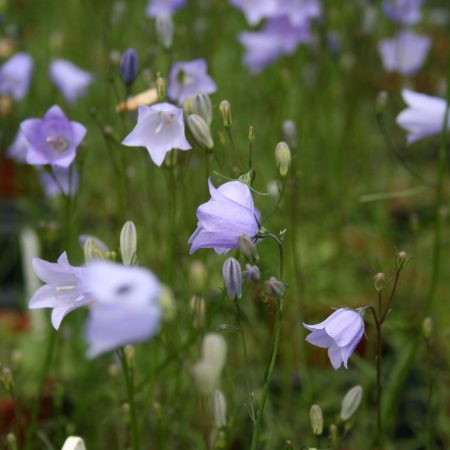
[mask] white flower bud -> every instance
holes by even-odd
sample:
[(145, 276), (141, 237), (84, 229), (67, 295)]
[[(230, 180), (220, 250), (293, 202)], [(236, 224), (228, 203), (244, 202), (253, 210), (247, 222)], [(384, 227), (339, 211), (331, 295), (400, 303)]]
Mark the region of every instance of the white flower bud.
[(209, 127), (205, 120), (200, 116), (196, 114), (190, 114), (187, 119), (190, 131), (197, 142), (202, 146), (209, 150), (211, 150), (214, 146), (214, 144)]
[(315, 404), (311, 406), (310, 413), (310, 421), (312, 429), (314, 435), (319, 436), (322, 434), (323, 430), (323, 423), (324, 423), (322, 410), (321, 409), (319, 405)]
[(61, 450), (86, 450), (86, 448), (83, 439), (79, 437), (72, 436), (67, 438)]
[(203, 118), (208, 125), (211, 125), (213, 117), (213, 114), (211, 101), (208, 95), (204, 93), (200, 92), (193, 98), (192, 109), (192, 113), (198, 115)]
[(227, 410), (226, 400), (223, 392), (219, 390), (215, 390), (212, 397), (211, 406), (212, 411), (215, 424), (217, 428), (225, 427), (227, 422), (226, 418)]
[(173, 42), (174, 26), (171, 14), (161, 13), (157, 15), (155, 23), (156, 29), (156, 33), (158, 41), (161, 46), (166, 49), (170, 49)]
[(288, 145), (284, 141), (277, 144), (275, 151), (275, 157), (276, 163), (279, 169), (280, 176), (285, 176), (288, 172), (290, 166), (291, 160), (291, 153)]
[(133, 222), (127, 221), (122, 228), (120, 236), (120, 249), (123, 263), (126, 265), (130, 265), (134, 263), (136, 254), (137, 246), (137, 234), (135, 226)]
[(216, 333), (209, 333), (204, 336), (202, 347), (202, 355), (203, 359), (213, 364), (218, 367), (220, 371), (221, 371), (225, 363), (227, 350), (226, 340), (220, 334)]
[(222, 100), (219, 106), (219, 108), (223, 124), (225, 128), (229, 128), (232, 124), (231, 107), (230, 103), (226, 100)]
[(359, 384), (348, 391), (344, 397), (341, 405), (341, 409), (340, 416), (341, 420), (345, 421), (351, 418), (357, 410), (361, 402), (363, 391), (362, 387)]

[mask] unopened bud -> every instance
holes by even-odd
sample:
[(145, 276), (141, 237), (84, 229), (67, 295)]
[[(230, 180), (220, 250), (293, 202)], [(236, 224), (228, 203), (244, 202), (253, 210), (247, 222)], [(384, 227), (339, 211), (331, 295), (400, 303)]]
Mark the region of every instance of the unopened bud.
[(310, 413), (310, 421), (312, 429), (314, 435), (319, 436), (322, 434), (323, 430), (323, 423), (324, 425), (323, 415), (322, 411), (319, 405), (315, 404), (311, 406)]
[(288, 145), (284, 141), (277, 144), (275, 151), (275, 157), (276, 163), (279, 169), (280, 176), (285, 176), (288, 172), (290, 166), (291, 160), (291, 153)]
[(194, 98), (191, 96), (189, 96), (185, 98), (183, 102), (183, 111), (185, 115), (185, 117), (188, 117), (189, 115), (194, 113), (194, 109), (193, 111), (194, 105)]
[(341, 406), (340, 417), (342, 421), (346, 421), (352, 417), (357, 410), (361, 402), (362, 398), (363, 390), (361, 386), (357, 385), (348, 391), (344, 397)]
[(285, 287), (284, 283), (283, 283), (274, 277), (272, 277), (267, 281), (265, 283), (267, 293), (270, 297), (279, 298), (283, 297), (283, 296), (285, 292)]
[(110, 364), (108, 368), (108, 373), (110, 377), (115, 378), (119, 376), (120, 372), (120, 371), (119, 367), (115, 364)]
[(5, 389), (9, 392), (13, 391), (14, 386), (12, 373), (9, 367), (4, 367), (2, 370), (2, 382), (4, 386)]
[(214, 144), (209, 127), (205, 120), (200, 116), (196, 114), (190, 114), (187, 119), (190, 131), (197, 142), (199, 144), (203, 147), (209, 150), (213, 148)]
[(171, 15), (166, 13), (161, 13), (157, 15), (155, 23), (157, 39), (159, 43), (162, 47), (166, 49), (170, 49), (173, 43), (174, 27), (173, 21)]
[(159, 101), (164, 101), (166, 97), (166, 83), (164, 78), (159, 74), (157, 74), (156, 83), (157, 96)]
[(248, 139), (250, 143), (253, 143), (255, 139), (255, 130), (253, 125), (251, 125), (249, 126), (248, 135)]
[(123, 419), (125, 423), (130, 423), (131, 413), (131, 409), (129, 403), (126, 403), (122, 404), (121, 408), (123, 416)]
[(159, 301), (162, 311), (164, 321), (169, 322), (175, 318), (176, 314), (176, 304), (173, 292), (171, 288), (165, 285), (161, 285)]
[[(17, 450), (17, 440), (14, 434), (12, 433), (8, 433), (6, 437), (6, 441), (8, 450)], [(64, 448), (62, 449), (64, 450)]]
[(405, 251), (400, 251), (397, 255), (397, 268), (398, 270), (402, 270), (407, 262), (407, 255)]
[(193, 98), (192, 113), (197, 115), (203, 118), (208, 125), (211, 125), (213, 117), (213, 113), (211, 101), (208, 95), (204, 93), (200, 92)]
[(217, 428), (221, 428), (225, 426), (227, 422), (226, 418), (227, 410), (226, 400), (223, 392), (219, 390), (215, 390), (212, 397), (212, 403), (211, 407), (213, 414), (215, 424)]
[(204, 323), (205, 315), (205, 303), (204, 298), (198, 295), (193, 295), (190, 301), (190, 308), (193, 314), (193, 323), (194, 327), (199, 328), (203, 327)]
[(285, 120), (282, 127), (283, 137), (286, 142), (289, 146), (291, 146), (295, 147), (295, 146), (297, 142), (297, 128), (294, 121), (290, 120)]
[(386, 91), (380, 91), (377, 96), (376, 99), (375, 106), (376, 110), (376, 114), (381, 115), (382, 115), (386, 107), (388, 99), (388, 95)]
[(131, 371), (134, 369), (135, 363), (135, 348), (131, 345), (126, 345), (124, 348), (124, 355), (129, 370)]
[(120, 70), (122, 79), (125, 84), (129, 87), (134, 82), (137, 77), (138, 71), (138, 56), (136, 50), (132, 48), (129, 48), (123, 53), (120, 64)]
[(332, 442), (333, 446), (334, 446), (338, 445), (339, 439), (339, 434), (337, 426), (335, 424), (331, 424), (329, 428), (331, 444)]
[(241, 297), (242, 293), (242, 272), (241, 267), (238, 261), (235, 258), (231, 257), (225, 260), (222, 271), (225, 285), (227, 292), (228, 296), (232, 299), (237, 299)]
[(373, 281), (374, 287), (377, 292), (381, 292), (384, 288), (386, 284), (386, 279), (384, 273), (378, 272), (374, 277)]
[(84, 442), (82, 438), (80, 437), (75, 436), (71, 436), (66, 439), (66, 440), (63, 445), (62, 450), (86, 450), (86, 447)]
[(231, 107), (229, 102), (226, 100), (222, 100), (219, 106), (219, 108), (223, 124), (225, 128), (227, 128), (231, 127), (232, 123)]
[(203, 291), (206, 285), (207, 280), (208, 276), (206, 268), (203, 262), (199, 261), (193, 261), (190, 266), (189, 275), (190, 282), (194, 292), (199, 292)]
[(258, 259), (258, 253), (255, 245), (248, 235), (244, 234), (239, 237), (239, 246), (240, 250), (245, 257), (250, 261), (253, 261)]
[(249, 264), (247, 262), (246, 267), (246, 268), (243, 272), (243, 276), (245, 277), (248, 282), (260, 280), (261, 276), (261, 274), (260, 270), (258, 266)]
[(89, 235), (81, 235), (79, 238), (80, 245), (82, 246), (84, 253), (85, 261), (87, 262), (93, 260), (107, 260), (109, 251), (108, 247), (99, 239)]
[(202, 344), (202, 358), (207, 361), (217, 366), (221, 371), (225, 363), (227, 348), (226, 342), (222, 335), (217, 333), (209, 333), (205, 335)]
[(135, 263), (136, 258), (137, 242), (137, 234), (135, 224), (131, 221), (127, 221), (123, 226), (120, 235), (120, 249), (123, 263), (126, 265), (130, 265)]
[(432, 336), (434, 327), (433, 321), (431, 317), (426, 317), (423, 322), (422, 325), (422, 331), (425, 339), (429, 340)]

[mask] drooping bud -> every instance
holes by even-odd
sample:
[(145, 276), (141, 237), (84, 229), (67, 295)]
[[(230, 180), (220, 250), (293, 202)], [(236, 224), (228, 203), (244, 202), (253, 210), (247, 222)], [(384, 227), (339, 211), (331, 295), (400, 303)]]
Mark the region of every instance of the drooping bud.
[(164, 78), (158, 73), (157, 75), (156, 82), (156, 86), (158, 101), (164, 101), (166, 97), (166, 83)]
[(231, 107), (230, 103), (226, 100), (222, 100), (219, 106), (219, 108), (223, 124), (225, 128), (227, 128), (231, 127), (232, 123)]
[(242, 254), (250, 261), (258, 260), (258, 253), (255, 245), (248, 235), (244, 234), (239, 237), (239, 247)]
[(138, 71), (138, 56), (136, 50), (132, 48), (129, 48), (123, 53), (120, 64), (120, 68), (121, 76), (123, 81), (127, 86), (131, 86), (137, 77)]
[(283, 137), (286, 142), (289, 146), (295, 147), (295, 146), (297, 142), (297, 128), (295, 122), (291, 120), (286, 120), (285, 122), (284, 120), (282, 127)]
[(172, 289), (165, 285), (161, 286), (159, 302), (163, 313), (163, 320), (169, 322), (175, 318), (176, 314), (176, 305), (174, 295)]
[(190, 266), (189, 273), (189, 279), (194, 292), (202, 292), (205, 288), (208, 276), (206, 268), (203, 262), (198, 260), (192, 262)]
[(192, 312), (193, 318), (193, 323), (194, 327), (198, 328), (202, 328), (204, 324), (205, 314), (205, 303), (204, 298), (198, 295), (191, 296), (190, 304), (190, 308)]
[(82, 438), (80, 437), (75, 436), (71, 436), (66, 439), (66, 440), (63, 445), (62, 450), (86, 450), (85, 444)]
[(212, 397), (211, 406), (212, 411), (215, 424), (216, 428), (221, 428), (225, 426), (227, 422), (226, 418), (227, 410), (226, 400), (223, 392), (219, 390), (215, 390)]
[(260, 280), (261, 276), (260, 268), (256, 265), (252, 265), (247, 263), (246, 268), (243, 272), (243, 276), (245, 277), (248, 282)]
[(267, 281), (265, 283), (267, 293), (270, 297), (279, 298), (280, 298), (284, 295), (285, 291), (285, 287), (284, 283), (283, 283), (274, 277), (272, 277)]
[(280, 176), (285, 176), (288, 172), (290, 166), (291, 160), (291, 153), (288, 145), (284, 141), (277, 144), (275, 151), (275, 157), (276, 163), (279, 169)]
[(190, 114), (187, 119), (190, 131), (197, 142), (203, 147), (210, 150), (214, 147), (214, 142), (212, 138), (210, 129), (208, 125), (204, 119), (200, 116), (196, 114)]
[(225, 285), (227, 292), (228, 296), (232, 299), (237, 299), (241, 297), (242, 293), (242, 272), (241, 267), (238, 261), (235, 258), (231, 257), (225, 260), (222, 271)]
[(340, 417), (342, 421), (346, 421), (352, 417), (357, 410), (361, 402), (362, 398), (363, 390), (361, 386), (357, 385), (348, 391), (344, 397), (341, 406)]
[(204, 93), (200, 92), (193, 98), (192, 111), (193, 114), (196, 114), (203, 118), (208, 125), (211, 125), (213, 117), (212, 103), (208, 95)]
[(427, 340), (431, 339), (433, 332), (434, 325), (431, 317), (426, 317), (423, 322), (422, 325), (422, 330), (424, 338)]
[(157, 15), (155, 23), (157, 39), (159, 43), (163, 48), (168, 49), (172, 47), (174, 31), (174, 26), (171, 14), (162, 13)]
[(126, 265), (131, 265), (135, 262), (136, 258), (137, 242), (137, 234), (135, 224), (131, 221), (127, 221), (123, 226), (120, 235), (120, 249), (123, 263)]
[(397, 264), (397, 268), (398, 270), (402, 270), (407, 262), (407, 255), (405, 251), (400, 251), (397, 255), (397, 261), (396, 259)]
[(385, 287), (386, 283), (386, 279), (384, 273), (378, 272), (374, 277), (373, 281), (374, 287), (377, 292), (381, 292)]
[(322, 434), (323, 430), (323, 423), (324, 425), (323, 415), (322, 411), (319, 405), (315, 404), (311, 406), (310, 413), (310, 421), (312, 429), (314, 435), (319, 436)]

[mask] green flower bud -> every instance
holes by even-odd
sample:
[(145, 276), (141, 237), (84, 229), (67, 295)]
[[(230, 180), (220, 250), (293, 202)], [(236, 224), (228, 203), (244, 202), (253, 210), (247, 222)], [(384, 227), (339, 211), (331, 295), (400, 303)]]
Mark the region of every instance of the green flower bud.
[(388, 100), (388, 95), (386, 91), (380, 91), (377, 96), (376, 98), (375, 107), (377, 116), (378, 115), (382, 115), (386, 107)]
[(288, 172), (290, 166), (291, 160), (291, 153), (288, 145), (284, 141), (277, 144), (275, 151), (275, 157), (276, 163), (279, 169), (280, 176), (286, 176)]
[(124, 348), (124, 357), (125, 357), (128, 368), (132, 372), (135, 366), (135, 348), (131, 345), (126, 345)]
[(405, 266), (407, 262), (407, 255), (405, 251), (400, 251), (397, 255), (397, 268), (398, 270), (402, 270)]
[(374, 287), (377, 292), (381, 292), (384, 288), (386, 284), (386, 279), (384, 273), (380, 273), (382, 272), (375, 274), (373, 281)]
[(357, 385), (348, 391), (344, 397), (342, 402), (341, 407), (340, 417), (342, 421), (346, 421), (352, 417), (357, 410), (361, 402), (362, 398), (363, 390), (361, 386)]
[(196, 141), (203, 147), (210, 150), (214, 147), (214, 144), (209, 127), (205, 120), (200, 116), (196, 114), (192, 114), (188, 116), (187, 120), (191, 132)]
[(2, 370), (2, 382), (4, 386), (4, 387), (8, 392), (12, 392), (14, 388), (14, 385), (12, 373), (9, 367), (4, 367)]
[(251, 125), (249, 126), (248, 135), (248, 139), (250, 143), (253, 143), (255, 139), (255, 130), (253, 125)]
[(219, 108), (223, 124), (225, 128), (227, 128), (231, 127), (232, 123), (231, 107), (230, 103), (226, 100), (222, 100), (219, 106)]
[(17, 440), (14, 434), (12, 433), (8, 433), (6, 437), (6, 441), (8, 450), (17, 450)]
[(206, 268), (203, 262), (198, 260), (192, 262), (189, 269), (189, 280), (194, 292), (201, 292), (205, 289), (207, 281), (208, 275)]
[(166, 97), (166, 83), (163, 77), (158, 73), (157, 75), (156, 82), (157, 96), (159, 101), (164, 101)]
[(183, 102), (183, 111), (185, 115), (185, 117), (188, 117), (189, 115), (194, 113), (194, 98), (191, 96), (187, 96)]
[(338, 444), (339, 440), (339, 435), (338, 428), (335, 424), (331, 424), (329, 429), (331, 442), (335, 447)]
[(163, 319), (168, 322), (174, 319), (176, 315), (176, 305), (174, 296), (172, 291), (167, 285), (162, 285), (161, 288), (160, 297), (159, 301), (162, 309), (163, 315)]
[(127, 221), (123, 226), (120, 235), (120, 248), (122, 259), (124, 265), (131, 265), (135, 262), (136, 258), (137, 242), (137, 234), (135, 224), (131, 221)]
[(310, 413), (310, 421), (312, 429), (314, 435), (319, 436), (323, 433), (323, 423), (324, 425), (323, 415), (322, 411), (319, 405), (315, 404), (311, 406)]
[(191, 112), (203, 118), (208, 125), (211, 125), (213, 117), (213, 113), (211, 101), (208, 95), (204, 93), (200, 92), (193, 99), (192, 110)]
[(433, 331), (434, 326), (433, 321), (431, 317), (426, 317), (423, 322), (422, 325), (422, 331), (425, 339), (429, 340), (432, 337)]

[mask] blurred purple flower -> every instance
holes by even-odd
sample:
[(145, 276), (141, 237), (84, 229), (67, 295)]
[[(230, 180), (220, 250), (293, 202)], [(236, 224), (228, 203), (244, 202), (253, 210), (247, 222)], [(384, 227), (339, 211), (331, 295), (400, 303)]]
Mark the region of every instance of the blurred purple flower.
[(247, 20), (250, 25), (255, 25), (260, 22), (263, 18), (272, 17), (275, 13), (277, 9), (277, 4), (276, 0), (230, 0), (230, 3), (236, 8), (242, 11), (245, 15)]
[(83, 281), (85, 274), (85, 268), (71, 266), (68, 260), (66, 253), (64, 251), (55, 263), (48, 262), (39, 258), (34, 258), (32, 264), (36, 274), (45, 284), (36, 291), (30, 300), (29, 305), (29, 309), (52, 308), (51, 320), (55, 329), (58, 329), (63, 319), (68, 313), (89, 303), (89, 298), (85, 296), (83, 288)]
[(403, 30), (398, 35), (391, 39), (381, 40), (378, 45), (378, 49), (385, 69), (391, 72), (397, 72), (403, 75), (411, 75), (418, 71), (423, 65), (431, 45), (431, 39), (427, 36), (417, 34), (409, 30)]
[(171, 100), (175, 100), (182, 104), (186, 97), (193, 96), (201, 92), (205, 94), (209, 94), (213, 93), (217, 90), (217, 86), (207, 72), (207, 62), (203, 59), (198, 59), (187, 62), (179, 62), (172, 65), (169, 76), (168, 95)]
[(299, 26), (303, 25), (311, 19), (319, 17), (321, 13), (321, 6), (319, 0), (283, 0), (277, 10), (277, 15), (286, 16), (290, 22), (294, 26)]
[(341, 308), (336, 311), (332, 314), (324, 321), (318, 324), (312, 325), (303, 324), (306, 329), (313, 331), (306, 337), (306, 341), (316, 346), (323, 348), (328, 348), (328, 355), (332, 364), (334, 369), (338, 369), (343, 362), (345, 368), (348, 368), (347, 363), (349, 358), (364, 334), (364, 322), (360, 312), (353, 310)]
[(74, 104), (77, 98), (84, 95), (88, 87), (93, 82), (93, 76), (88, 72), (78, 67), (69, 61), (62, 59), (55, 59), (50, 65), (49, 70), (49, 74), (52, 81), (61, 93), (65, 99), (70, 105)]
[(149, 17), (155, 17), (160, 14), (172, 14), (180, 8), (186, 3), (186, 0), (149, 0), (146, 10), (146, 15)]
[(19, 163), (27, 163), (27, 156), (28, 152), (29, 144), (27, 140), (19, 128), (13, 141), (6, 151), (6, 156), (11, 159)]
[(240, 181), (233, 181), (225, 183), (217, 189), (214, 187), (210, 180), (208, 180), (211, 199), (198, 207), (197, 211), (198, 225), (196, 230), (189, 239), (191, 246), (190, 252), (191, 254), (200, 248), (213, 248), (218, 254), (222, 254), (230, 249), (239, 247), (239, 237), (245, 234), (252, 238), (259, 232), (259, 221), (260, 213), (254, 206), (252, 195), (248, 186)]
[(160, 284), (154, 275), (147, 269), (101, 261), (90, 262), (86, 268), (85, 285), (86, 289), (95, 300), (91, 307), (86, 329), (86, 335), (89, 345), (87, 356), (93, 358), (100, 354), (122, 346), (139, 342), (148, 339), (157, 332), (161, 316), (161, 310), (159, 302)]
[(246, 268), (243, 272), (243, 276), (245, 277), (248, 282), (260, 280), (261, 276), (260, 268), (256, 265), (252, 265), (248, 263), (247, 262), (246, 267)]
[(76, 155), (76, 150), (82, 141), (87, 131), (85, 127), (79, 123), (69, 121), (60, 107), (55, 105), (48, 110), (43, 119), (30, 119), (26, 120), (21, 123), (20, 129), (29, 144), (27, 156), (27, 163), (34, 165), (42, 165), (49, 164), (66, 168), (72, 163)]
[[(407, 142), (409, 145), (425, 137), (436, 135), (442, 132), (444, 126), (445, 114), (447, 106), (447, 102), (443, 99), (404, 89), (401, 96), (409, 107), (400, 112), (396, 119), (396, 123), (402, 128), (408, 131)], [(450, 117), (448, 120), (448, 126), (450, 129)]]
[(308, 42), (312, 39), (309, 30), (309, 21), (304, 22), (299, 26), (293, 26), (286, 16), (269, 20), (265, 26), (261, 31), (253, 32), (243, 32), (239, 34), (238, 40), (245, 48), (244, 63), (251, 71), (255, 73), (259, 72), (285, 54), (292, 54), (296, 49), (300, 43)]
[[(50, 169), (53, 173), (54, 177), (44, 170), (41, 170), (39, 174), (40, 180), (46, 196), (52, 198), (61, 195), (61, 189), (66, 196), (74, 196), (78, 187), (79, 179), (78, 173), (75, 167), (71, 168), (73, 169), (54, 166)], [(72, 172), (70, 175), (70, 169)], [(69, 181), (70, 183), (70, 189), (69, 186)]]
[(185, 136), (185, 128), (182, 109), (168, 103), (160, 103), (150, 107), (140, 106), (138, 112), (138, 119), (135, 127), (125, 138), (121, 144), (132, 147), (141, 146), (146, 147), (153, 161), (156, 165), (161, 166), (167, 152), (174, 148), (181, 150), (189, 150), (191, 147)]
[(406, 25), (411, 25), (416, 23), (420, 21), (422, 16), (421, 9), (422, 3), (423, 5), (423, 0), (385, 0), (383, 3), (383, 9), (388, 18), (396, 22)]
[(18, 53), (14, 55), (0, 67), (0, 94), (4, 94), (9, 95), (16, 100), (20, 100), (25, 96), (28, 91), (31, 80), (33, 68), (33, 59), (26, 53)]

